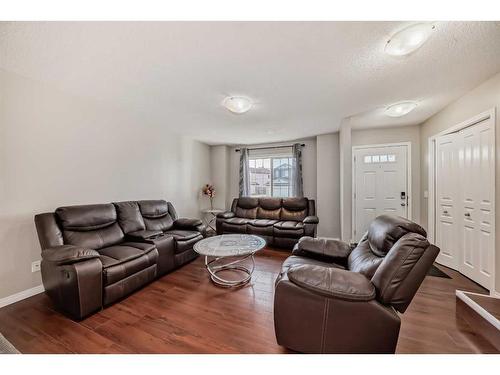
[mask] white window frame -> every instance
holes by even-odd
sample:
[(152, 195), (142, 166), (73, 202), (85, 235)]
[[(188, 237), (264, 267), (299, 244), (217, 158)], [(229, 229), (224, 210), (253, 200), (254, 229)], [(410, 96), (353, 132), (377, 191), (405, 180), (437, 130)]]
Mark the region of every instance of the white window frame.
[[(273, 159), (293, 158), (292, 153), (285, 153), (281, 152), (277, 153), (269, 153), (257, 152), (253, 153), (250, 150), (249, 160), (248, 158), (250, 164), (250, 160), (261, 159), (270, 159), (271, 181), (271, 195), (250, 195), (250, 197), (258, 198), (261, 197), (273, 197), (274, 184), (273, 167)], [(292, 197), (289, 193), (288, 197)], [(290, 193), (290, 188), (288, 192)], [(250, 165), (249, 168), (250, 170)]]

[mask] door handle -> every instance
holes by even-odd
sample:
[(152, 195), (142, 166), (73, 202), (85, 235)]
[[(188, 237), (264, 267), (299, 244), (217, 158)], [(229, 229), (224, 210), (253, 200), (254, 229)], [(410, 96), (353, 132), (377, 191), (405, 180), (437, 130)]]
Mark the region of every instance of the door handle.
[(403, 207), (407, 205), (405, 203), (401, 203), (401, 207), (402, 205)]
[(471, 217), (471, 214), (468, 212), (464, 214), (466, 217)]
[(449, 213), (447, 212), (449, 211), (445, 210), (444, 209), (443, 214), (447, 215)]

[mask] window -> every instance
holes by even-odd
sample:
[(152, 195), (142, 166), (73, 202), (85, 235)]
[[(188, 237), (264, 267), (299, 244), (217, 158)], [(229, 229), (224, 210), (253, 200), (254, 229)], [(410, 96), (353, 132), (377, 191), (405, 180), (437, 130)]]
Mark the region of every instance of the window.
[(250, 196), (255, 197), (289, 197), (291, 194), (291, 180), (292, 156), (280, 156), (278, 157), (250, 157), (249, 161), (250, 183)]
[(365, 164), (374, 163), (381, 163), (396, 162), (396, 155), (394, 154), (386, 154), (384, 155), (366, 155), (363, 160)]

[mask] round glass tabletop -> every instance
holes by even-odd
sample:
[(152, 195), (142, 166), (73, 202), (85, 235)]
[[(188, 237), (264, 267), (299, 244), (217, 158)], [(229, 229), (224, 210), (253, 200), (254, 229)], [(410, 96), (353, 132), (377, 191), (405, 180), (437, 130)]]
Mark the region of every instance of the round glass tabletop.
[(206, 238), (195, 243), (193, 250), (202, 255), (216, 257), (222, 257), (239, 256), (251, 254), (263, 248), (267, 244), (263, 238), (254, 235), (240, 234), (226, 234)]

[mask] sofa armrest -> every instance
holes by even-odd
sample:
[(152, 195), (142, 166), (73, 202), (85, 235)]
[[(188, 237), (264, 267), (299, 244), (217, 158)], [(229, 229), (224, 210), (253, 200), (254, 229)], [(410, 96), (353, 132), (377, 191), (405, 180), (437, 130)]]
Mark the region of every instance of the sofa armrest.
[(42, 250), (42, 259), (45, 261), (50, 262), (56, 265), (63, 265), (75, 263), (80, 262), (99, 257), (99, 253), (95, 250), (71, 245), (62, 245)]
[(203, 226), (203, 222), (199, 219), (183, 218), (179, 218), (174, 221), (174, 227), (179, 229), (198, 230), (199, 230), (200, 226)]
[(197, 231), (201, 233), (205, 238), (207, 234), (206, 227), (200, 219), (183, 218), (179, 218), (174, 221), (174, 228), (189, 230)]
[(159, 230), (139, 230), (141, 231), (137, 231), (126, 233), (126, 237), (132, 240), (148, 240), (153, 239), (163, 234), (163, 232)]
[(376, 295), (376, 291), (374, 285), (363, 275), (359, 273), (331, 267), (326, 267), (314, 265), (300, 265), (289, 268), (288, 277), (291, 282), (303, 288), (328, 297), (351, 301), (369, 301), (374, 299)]
[(230, 211), (226, 212), (219, 213), (217, 214), (217, 218), (223, 219), (227, 219), (230, 218), (235, 217), (235, 213)]
[(318, 224), (319, 222), (319, 218), (316, 216), (307, 216), (303, 221), (304, 224)]
[(103, 305), (103, 284), (102, 280), (103, 274), (102, 270), (104, 266), (99, 258), (99, 254), (96, 250), (70, 245), (61, 245), (48, 248), (42, 251), (41, 273), (42, 277), (42, 281), (46, 292), (52, 300), (55, 306), (73, 319), (79, 320), (101, 309)]
[(294, 252), (300, 254), (306, 253), (310, 253), (321, 256), (335, 258), (347, 258), (352, 250), (349, 244), (340, 240), (329, 238), (316, 238), (305, 236), (300, 239), (298, 243)]

